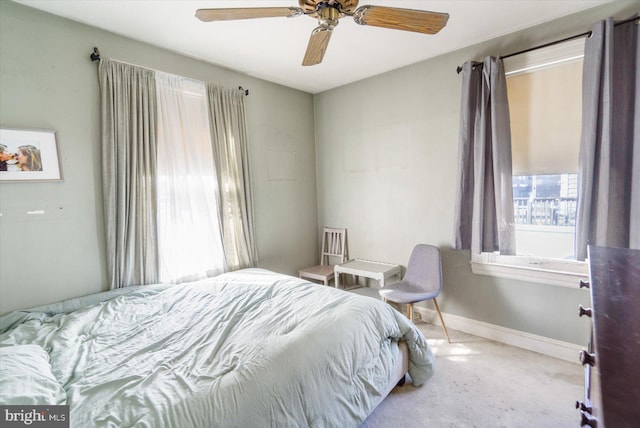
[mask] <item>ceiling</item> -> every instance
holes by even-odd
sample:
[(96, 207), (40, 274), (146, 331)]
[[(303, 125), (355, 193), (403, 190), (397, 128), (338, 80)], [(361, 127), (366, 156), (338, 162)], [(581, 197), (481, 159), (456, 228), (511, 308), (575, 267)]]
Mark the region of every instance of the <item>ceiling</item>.
[(317, 25), (317, 20), (306, 16), (291, 18), (271, 18), (205, 23), (194, 17), (195, 11), (200, 8), (298, 6), (297, 0), (213, 0), (201, 1), (179, 0), (13, 0), (19, 3), (154, 45), (255, 77), (311, 93), (317, 93), (424, 60), (602, 4), (611, 0), (569, 0), (559, 1), (537, 0), (459, 0), (437, 1), (425, 0), (389, 1), (361, 0), (360, 5), (376, 5), (444, 12), (450, 14), (447, 26), (436, 35), (430, 35), (359, 25), (349, 17), (344, 17), (334, 31), (323, 62), (317, 66), (302, 67), (301, 64), (311, 32)]

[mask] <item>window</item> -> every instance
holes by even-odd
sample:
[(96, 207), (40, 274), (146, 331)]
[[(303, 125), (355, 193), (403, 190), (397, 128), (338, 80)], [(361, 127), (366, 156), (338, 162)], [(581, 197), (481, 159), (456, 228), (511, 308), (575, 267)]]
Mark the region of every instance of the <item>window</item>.
[(577, 175), (582, 113), (582, 59), (585, 39), (580, 39), (504, 59), (510, 112), (512, 144), (514, 212), (517, 256), (504, 256), (484, 253), (473, 257), (474, 272), (504, 277), (562, 285), (576, 286), (577, 278), (587, 273), (585, 263), (575, 261), (575, 220), (577, 196)]
[(523, 256), (530, 256), (543, 257), (554, 259), (575, 260), (575, 226), (577, 195), (577, 173), (563, 173), (550, 175), (529, 175), (513, 176), (513, 189), (515, 226), (516, 232), (517, 254)]
[(156, 72), (156, 87), (158, 99), (157, 197), (158, 203), (158, 244), (162, 282), (172, 282), (177, 283), (196, 280), (224, 272), (226, 264), (219, 222), (217, 195), (218, 185), (213, 157), (205, 83), (187, 78)]

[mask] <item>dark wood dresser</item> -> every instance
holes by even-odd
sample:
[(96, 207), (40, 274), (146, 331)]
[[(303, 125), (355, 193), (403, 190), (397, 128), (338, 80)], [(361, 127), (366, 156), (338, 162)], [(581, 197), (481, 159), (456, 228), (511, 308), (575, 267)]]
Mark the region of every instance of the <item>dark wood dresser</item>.
[(580, 307), (580, 316), (592, 317), (592, 334), (591, 341), (586, 349), (581, 352), (580, 359), (585, 368), (585, 396), (583, 401), (578, 401), (575, 406), (580, 410), (581, 426), (604, 428), (640, 428), (640, 250), (621, 249), (590, 246), (588, 249), (590, 278), (588, 283), (582, 282), (581, 287), (589, 287), (591, 296), (591, 308)]

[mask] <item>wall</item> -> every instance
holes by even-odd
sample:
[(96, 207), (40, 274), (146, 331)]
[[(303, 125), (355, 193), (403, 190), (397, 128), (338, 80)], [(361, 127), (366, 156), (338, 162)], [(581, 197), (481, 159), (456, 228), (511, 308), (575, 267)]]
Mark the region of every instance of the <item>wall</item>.
[[(637, 8), (638, 2), (617, 2), (605, 6), (490, 41), (320, 94), (315, 97), (316, 115), (316, 139), (319, 223), (349, 229), (350, 256), (406, 264), (413, 246), (421, 242), (439, 245), (443, 254), (445, 287), (439, 302), (442, 310), (447, 313), (576, 344), (587, 342), (587, 324), (577, 318), (577, 304), (588, 305), (587, 291), (475, 275), (470, 271), (470, 253), (451, 250), (458, 149), (458, 137), (461, 79), (455, 68), (468, 60), (479, 60), (488, 55), (506, 54), (585, 31), (598, 20), (614, 14), (619, 18), (627, 18)], [(348, 112), (345, 116), (336, 118), (335, 111)]]
[[(0, 313), (97, 292), (106, 289), (106, 266), (101, 181), (97, 65), (88, 59), (93, 47), (97, 45), (104, 56), (229, 87), (243, 86), (251, 91), (246, 101), (257, 240), (260, 266), (289, 273), (316, 260), (317, 226), (313, 109), (313, 98), (309, 94), (253, 78), (7, 1), (0, 1), (0, 127), (56, 130), (63, 181), (44, 183), (0, 183)], [(26, 216), (26, 210), (45, 210), (44, 216)], [(276, 173), (285, 165), (286, 175)]]
[[(586, 30), (594, 21), (610, 15), (628, 17), (639, 3), (621, 1), (572, 17), (494, 40), (312, 97), (308, 94), (246, 76), (7, 1), (0, 1), (0, 126), (56, 130), (64, 181), (57, 183), (0, 183), (0, 313), (104, 290), (106, 282), (101, 192), (98, 92), (96, 65), (87, 58), (95, 45), (105, 56), (230, 87), (242, 86), (251, 90), (246, 103), (260, 266), (290, 274), (316, 260), (318, 227), (324, 224), (349, 227), (350, 255), (406, 264), (411, 249), (416, 242), (433, 242), (443, 249), (446, 285), (441, 301), (445, 312), (582, 345), (587, 333), (575, 315), (577, 303), (588, 304), (586, 292), (473, 275), (469, 267), (469, 253), (450, 251), (456, 167), (460, 80), (454, 69), (464, 61), (498, 53), (505, 54)], [(26, 210), (45, 209), (45, 217), (28, 218)], [(350, 112), (336, 120), (335, 111)]]

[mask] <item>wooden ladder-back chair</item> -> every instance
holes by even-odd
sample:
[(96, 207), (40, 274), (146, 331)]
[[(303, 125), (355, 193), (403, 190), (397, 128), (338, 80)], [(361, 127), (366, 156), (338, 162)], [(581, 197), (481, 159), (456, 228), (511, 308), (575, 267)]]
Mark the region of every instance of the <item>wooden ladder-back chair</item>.
[(339, 263), (345, 263), (348, 259), (347, 229), (341, 228), (335, 228), (325, 227), (323, 231), (320, 259), (320, 264), (299, 270), (299, 277), (313, 280), (322, 281), (325, 285), (329, 285), (329, 281), (334, 278), (334, 266), (331, 262), (331, 258), (337, 258)]

